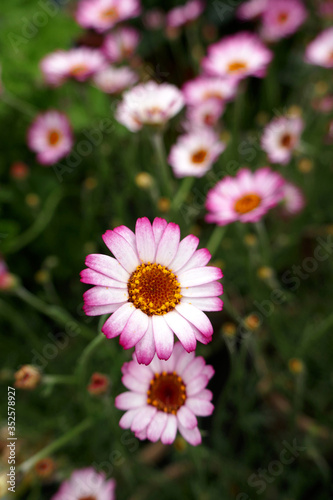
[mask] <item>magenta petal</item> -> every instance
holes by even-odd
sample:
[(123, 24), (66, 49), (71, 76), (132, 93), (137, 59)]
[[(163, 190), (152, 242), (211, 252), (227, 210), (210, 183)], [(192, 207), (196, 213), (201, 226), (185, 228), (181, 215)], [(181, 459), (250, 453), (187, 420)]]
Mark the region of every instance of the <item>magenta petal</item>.
[(157, 412), (151, 421), (147, 429), (147, 437), (150, 441), (155, 442), (159, 440), (164, 429), (166, 425), (167, 421), (168, 414), (160, 411), (157, 411)]
[(150, 364), (155, 354), (155, 343), (153, 334), (152, 323), (152, 318), (149, 318), (148, 328), (146, 332), (139, 342), (135, 345), (135, 352), (138, 363), (148, 365)]
[(191, 269), (183, 271), (178, 274), (178, 278), (180, 282), (182, 287), (187, 287), (196, 286), (212, 282), (219, 279), (223, 276), (222, 272), (219, 268), (207, 266), (208, 267), (203, 267)]
[(136, 432), (140, 432), (148, 426), (157, 412), (156, 408), (150, 405), (146, 405), (145, 407), (139, 410), (139, 411), (133, 420), (131, 427), (131, 430), (136, 433)]
[(126, 271), (131, 274), (136, 268), (140, 263), (137, 253), (124, 237), (120, 235), (113, 231), (108, 230), (103, 236), (103, 240), (113, 254)]
[(186, 441), (190, 444), (194, 446), (200, 445), (202, 441), (200, 432), (197, 426), (193, 429), (187, 429), (181, 425), (180, 426), (180, 423), (178, 427), (181, 434)]
[(173, 223), (169, 223), (162, 236), (157, 248), (156, 255), (155, 259), (157, 263), (167, 267), (171, 263), (175, 256), (177, 252), (179, 244), (180, 238), (180, 229), (178, 225)]
[(191, 326), (189, 322), (175, 310), (173, 310), (165, 315), (165, 319), (168, 325), (178, 338), (187, 352), (195, 351), (196, 346), (196, 340), (195, 335)]
[(171, 263), (170, 267), (175, 273), (180, 269), (187, 263), (194, 253), (199, 243), (199, 239), (193, 235), (189, 235), (183, 239), (179, 244), (178, 251), (175, 257)]
[(190, 409), (183, 405), (184, 406), (181, 406), (177, 413), (177, 418), (180, 424), (181, 425), (187, 429), (192, 429), (196, 427), (198, 423), (196, 418), (192, 411)]
[(104, 324), (102, 328), (102, 332), (106, 335), (107, 338), (113, 338), (117, 336), (121, 333), (130, 317), (134, 312), (136, 310), (132, 303), (127, 302), (114, 312), (112, 315)]
[(126, 349), (134, 347), (140, 340), (144, 335), (148, 329), (149, 317), (145, 314), (139, 309), (135, 309), (134, 313), (130, 317), (127, 322), (123, 330), (120, 335), (119, 343)]
[(200, 416), (208, 416), (212, 414), (214, 410), (214, 406), (211, 402), (206, 400), (193, 397), (189, 397), (186, 401), (186, 405), (192, 410), (195, 415)]
[(145, 263), (152, 262), (155, 256), (155, 241), (153, 232), (151, 224), (147, 217), (142, 218), (137, 220), (135, 232), (136, 236), (136, 246), (139, 257), (141, 261)]
[(167, 422), (161, 436), (161, 442), (166, 445), (172, 444), (174, 442), (177, 432), (177, 420), (176, 416), (172, 414), (168, 414)]
[(156, 217), (153, 222), (152, 226), (154, 235), (155, 243), (156, 247), (157, 247), (164, 232), (167, 226), (167, 221), (164, 219), (157, 217)]
[(168, 360), (172, 354), (174, 342), (174, 333), (168, 325), (164, 317), (156, 315), (157, 316), (152, 316), (152, 321), (153, 331), (157, 355), (160, 359), (164, 360)]
[(196, 326), (201, 333), (208, 337), (211, 337), (213, 333), (213, 328), (210, 321), (204, 312), (203, 312), (194, 306), (183, 302), (182, 302), (176, 306), (176, 310), (186, 319)]

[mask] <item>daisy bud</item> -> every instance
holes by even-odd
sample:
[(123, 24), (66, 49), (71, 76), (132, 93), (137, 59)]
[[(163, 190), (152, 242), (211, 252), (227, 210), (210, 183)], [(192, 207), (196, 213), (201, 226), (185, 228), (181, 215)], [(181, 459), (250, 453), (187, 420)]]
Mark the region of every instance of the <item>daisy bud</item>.
[(50, 500), (115, 500), (115, 481), (112, 479), (106, 480), (104, 472), (96, 472), (94, 468), (89, 467), (81, 469), (74, 470), (70, 478), (62, 483), (58, 491)]
[(171, 204), (169, 199), (165, 197), (161, 197), (158, 201), (157, 206), (159, 211), (163, 213), (165, 213), (169, 211), (170, 210), (170, 206)]
[(304, 366), (303, 361), (298, 358), (293, 358), (288, 361), (288, 365), (290, 372), (296, 375), (303, 373), (304, 369)]
[(17, 388), (29, 390), (35, 389), (41, 380), (41, 375), (38, 369), (31, 365), (24, 365), (14, 374), (15, 380), (14, 386)]
[(222, 328), (222, 332), (225, 336), (230, 337), (234, 337), (237, 331), (237, 328), (235, 324), (231, 322), (227, 322), (223, 324)]
[(110, 383), (109, 379), (106, 375), (96, 372), (92, 374), (89, 385), (87, 387), (87, 391), (92, 395), (100, 395), (106, 393), (109, 387)]
[(46, 457), (46, 458), (40, 460), (35, 464), (34, 469), (36, 474), (39, 478), (44, 479), (50, 478), (53, 474), (56, 468), (56, 465), (54, 461), (50, 457)]
[(29, 174), (29, 167), (24, 163), (19, 161), (13, 163), (10, 168), (10, 174), (13, 179), (18, 180), (22, 180), (26, 179)]
[(255, 330), (259, 327), (260, 323), (260, 321), (259, 317), (255, 314), (251, 314), (244, 319), (245, 326), (250, 330)]

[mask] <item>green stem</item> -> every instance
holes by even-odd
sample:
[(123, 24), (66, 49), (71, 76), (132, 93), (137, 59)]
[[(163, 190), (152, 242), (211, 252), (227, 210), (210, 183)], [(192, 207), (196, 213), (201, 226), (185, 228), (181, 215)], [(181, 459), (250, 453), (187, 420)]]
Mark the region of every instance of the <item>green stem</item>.
[(78, 425), (63, 435), (41, 450), (24, 462), (18, 467), (18, 470), (24, 472), (28, 471), (32, 467), (40, 460), (50, 455), (59, 449), (70, 441), (75, 437), (91, 427), (93, 420), (88, 418), (82, 422)]
[(8, 242), (4, 249), (4, 253), (11, 253), (20, 250), (24, 247), (30, 243), (39, 236), (48, 225), (53, 216), (58, 205), (63, 195), (61, 191), (57, 190), (52, 192), (49, 197), (46, 201), (43, 209), (40, 213), (38, 217), (32, 225), (23, 233), (17, 238)]
[(173, 192), (172, 188), (173, 180), (171, 174), (166, 161), (166, 157), (163, 139), (162, 132), (155, 132), (152, 136), (152, 140), (156, 153), (159, 162), (160, 170), (161, 192), (167, 195), (172, 200)]
[(66, 311), (59, 307), (46, 304), (46, 303), (34, 295), (23, 287), (17, 287), (13, 292), (14, 294), (30, 306), (47, 316), (62, 326), (66, 326), (70, 323), (73, 324), (73, 323), (77, 324), (81, 334), (85, 337), (91, 339), (92, 333), (90, 329), (82, 325), (78, 325), (77, 321)]
[(227, 228), (227, 226), (219, 226), (217, 225), (213, 231), (209, 240), (206, 246), (206, 247), (210, 252), (213, 258), (222, 240), (222, 239), (226, 232)]
[(84, 382), (86, 368), (89, 358), (97, 346), (105, 339), (105, 336), (101, 331), (86, 347), (83, 351), (78, 361), (76, 371), (77, 379), (82, 385)]
[(262, 255), (263, 263), (266, 265), (270, 265), (270, 245), (269, 240), (266, 229), (262, 221), (259, 221), (254, 224), (262, 250)]
[(42, 383), (47, 385), (50, 384), (52, 385), (57, 384), (66, 384), (64, 385), (71, 384), (75, 384), (76, 380), (74, 376), (70, 375), (44, 375), (42, 379)]
[(186, 199), (194, 183), (195, 179), (194, 177), (185, 177), (182, 182), (172, 202), (171, 206), (171, 210), (177, 212)]

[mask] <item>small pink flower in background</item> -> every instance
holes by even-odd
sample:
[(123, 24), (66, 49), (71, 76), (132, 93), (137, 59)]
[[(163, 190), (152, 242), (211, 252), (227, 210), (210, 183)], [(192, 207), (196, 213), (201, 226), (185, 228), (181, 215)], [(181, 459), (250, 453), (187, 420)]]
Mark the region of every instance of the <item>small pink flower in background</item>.
[(253, 173), (249, 169), (245, 168), (238, 171), (236, 177), (227, 176), (216, 184), (216, 186), (207, 193), (206, 208), (209, 212), (206, 216), (205, 220), (210, 223), (215, 223), (222, 226), (229, 224), (235, 221), (245, 222), (257, 222), (272, 208), (278, 204), (283, 198), (284, 193), (283, 188), (285, 181), (279, 174), (274, 172), (269, 167), (264, 167)]
[(9, 272), (7, 265), (0, 253), (0, 291), (4, 291), (11, 290), (17, 283), (17, 278)]
[(303, 210), (306, 204), (304, 195), (300, 188), (293, 184), (294, 183), (286, 182), (283, 187), (282, 210), (283, 215), (293, 215), (297, 214)]
[(100, 473), (96, 472), (94, 468), (90, 467), (86, 468), (80, 469), (74, 471), (69, 479), (62, 483), (57, 493), (53, 495), (52, 500), (115, 500), (115, 481), (112, 479), (106, 480), (103, 472)]
[(46, 83), (55, 86), (59, 86), (67, 79), (71, 78), (83, 82), (90, 78), (93, 74), (102, 69), (106, 66), (106, 60), (100, 51), (86, 47), (80, 47), (78, 48), (70, 49), (69, 51), (59, 50), (52, 53), (44, 57), (41, 62), (40, 65)]
[(263, 13), (269, 0), (250, 0), (241, 4), (237, 10), (237, 18), (244, 20), (251, 20), (260, 17)]
[(87, 391), (92, 395), (96, 396), (101, 395), (106, 393), (109, 387), (110, 383), (109, 377), (107, 375), (96, 372), (92, 374), (89, 384), (87, 387)]
[(189, 0), (186, 4), (182, 6), (176, 7), (169, 11), (166, 16), (166, 23), (168, 27), (173, 28), (177, 28), (184, 25), (189, 23), (197, 19), (201, 15), (204, 10), (205, 6), (204, 2), (200, 0)]
[(333, 68), (333, 27), (330, 27), (322, 32), (307, 46), (305, 54), (305, 58), (308, 63), (328, 68)]
[(17, 371), (16, 371), (14, 375), (15, 379), (14, 386), (21, 389), (28, 390), (32, 390), (36, 388), (39, 384), (41, 380), (41, 375), (39, 369), (32, 365), (24, 365)]
[(333, 17), (333, 0), (323, 0), (320, 2), (319, 9), (319, 13), (323, 18)]
[(124, 67), (109, 67), (100, 71), (94, 75), (93, 80), (96, 86), (105, 93), (114, 94), (120, 93), (129, 87), (135, 84), (138, 80), (138, 75), (134, 71), (127, 67), (123, 66)]
[(229, 80), (219, 78), (203, 76), (200, 76), (192, 80), (186, 82), (183, 86), (182, 90), (186, 104), (191, 105), (197, 105), (211, 99), (219, 100), (223, 102), (234, 98), (237, 90), (237, 83), (233, 80)]
[(157, 8), (153, 8), (145, 12), (143, 16), (143, 22), (145, 26), (147, 29), (156, 30), (163, 28), (165, 24), (165, 14), (162, 9)]
[(220, 100), (212, 98), (205, 101), (195, 106), (190, 106), (187, 108), (186, 115), (187, 123), (185, 127), (188, 130), (194, 130), (198, 128), (209, 127), (214, 127), (218, 122), (224, 111), (225, 107), (224, 103)]
[(200, 129), (179, 137), (177, 142), (171, 149), (168, 160), (173, 169), (174, 173), (176, 177), (184, 177), (188, 176), (201, 177), (210, 169), (219, 156), (225, 150), (225, 144), (221, 142), (216, 134), (211, 130), (206, 128)]
[(115, 63), (122, 62), (123, 60), (130, 59), (134, 54), (136, 50), (139, 43), (141, 37), (139, 31), (134, 28), (130, 27), (118, 27), (115, 31), (111, 33), (106, 36), (102, 47), (102, 51), (110, 62)]
[(70, 152), (73, 144), (72, 130), (70, 124), (66, 115), (55, 110), (51, 110), (46, 112), (39, 114), (29, 128), (27, 136), (27, 142), (30, 149), (37, 153), (37, 161), (43, 165), (52, 165), (65, 156)]
[(122, 368), (123, 375), (122, 382), (130, 391), (116, 396), (115, 405), (118, 409), (126, 411), (119, 423), (121, 427), (125, 429), (130, 428), (139, 439), (148, 439), (153, 442), (160, 440), (164, 444), (168, 445), (174, 442), (178, 430), (186, 441), (195, 446), (201, 444), (201, 435), (198, 427), (197, 416), (208, 416), (213, 413), (214, 407), (211, 402), (212, 394), (206, 387), (214, 372), (213, 367), (205, 364), (205, 360), (201, 356), (196, 358), (194, 353), (187, 353), (180, 343), (176, 343), (172, 354), (168, 361), (161, 361), (155, 356), (151, 364), (147, 366), (139, 365), (134, 354), (133, 361), (124, 364)]
[(296, 32), (298, 29), (304, 22), (307, 16), (307, 12), (303, 4), (300, 0), (269, 0), (266, 8), (263, 13), (261, 34), (266, 41), (275, 41), (288, 36)]
[(119, 343), (126, 349), (134, 348), (139, 363), (149, 364), (156, 353), (160, 359), (169, 359), (172, 353), (175, 333), (188, 353), (195, 350), (197, 340), (205, 344), (210, 342), (213, 332), (212, 325), (203, 311), (220, 311), (223, 304), (219, 297), (222, 293), (222, 285), (218, 281), (222, 276), (221, 269), (206, 266), (212, 256), (207, 249), (196, 250), (200, 239), (190, 234), (180, 242), (180, 229), (178, 225), (156, 217), (152, 223), (146, 218), (137, 219), (135, 233), (123, 225), (107, 232), (103, 236), (103, 240), (115, 257), (98, 254), (88, 255), (85, 262), (88, 268), (81, 272), (81, 281), (95, 286), (84, 293), (84, 311), (89, 317), (113, 313), (103, 325), (102, 330), (107, 338), (114, 338), (120, 335)]
[(202, 65), (203, 69), (207, 74), (224, 78), (230, 78), (238, 80), (251, 76), (264, 77), (267, 67), (273, 57), (272, 53), (262, 42), (257, 35), (247, 32), (240, 32), (224, 38), (218, 42), (208, 47), (208, 54), (202, 61)]
[(304, 124), (302, 119), (298, 117), (289, 117), (278, 117), (272, 120), (265, 128), (261, 140), (262, 149), (267, 153), (269, 160), (273, 163), (277, 163), (285, 165), (289, 163), (291, 159), (293, 151), (300, 145), (300, 137), (304, 127)]
[(140, 15), (141, 7), (139, 0), (80, 0), (76, 13), (76, 20), (83, 28), (92, 28), (99, 32), (103, 32), (113, 27), (118, 23), (130, 18)]
[(125, 92), (123, 96), (123, 100), (119, 105), (116, 112), (116, 119), (130, 130), (134, 132), (140, 130), (144, 125), (157, 126), (162, 127), (183, 108), (184, 104), (182, 93), (176, 86), (165, 83), (159, 84), (154, 81), (140, 84)]
[(10, 175), (13, 179), (18, 180), (22, 180), (26, 179), (29, 174), (29, 169), (28, 165), (23, 162), (19, 161), (15, 161), (17, 162), (12, 163), (10, 167)]

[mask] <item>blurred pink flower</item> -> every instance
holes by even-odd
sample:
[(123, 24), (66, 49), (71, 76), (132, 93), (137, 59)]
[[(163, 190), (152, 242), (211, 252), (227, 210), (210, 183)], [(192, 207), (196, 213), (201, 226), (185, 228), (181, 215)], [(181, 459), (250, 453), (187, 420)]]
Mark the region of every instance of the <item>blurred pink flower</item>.
[(43, 165), (52, 165), (65, 156), (70, 152), (73, 144), (72, 130), (70, 124), (66, 115), (56, 110), (50, 110), (39, 114), (29, 128), (27, 136), (27, 142), (30, 149), (37, 153), (37, 161)]
[(167, 13), (166, 18), (166, 23), (168, 27), (173, 28), (179, 27), (191, 22), (197, 19), (201, 15), (204, 10), (205, 6), (204, 2), (200, 0), (189, 0), (185, 5), (176, 7), (172, 9)]
[(102, 70), (94, 75), (93, 80), (96, 86), (101, 90), (106, 93), (113, 94), (120, 93), (137, 82), (138, 76), (134, 71), (127, 67), (123, 66), (124, 67), (109, 67)]
[(275, 41), (288, 36), (297, 31), (299, 27), (303, 24), (307, 16), (307, 12), (301, 0), (269, 0), (266, 8), (263, 13), (261, 34), (266, 41)]
[(195, 350), (197, 340), (206, 344), (210, 342), (213, 332), (212, 325), (203, 311), (221, 311), (223, 303), (218, 296), (222, 294), (222, 285), (218, 281), (222, 276), (221, 269), (206, 266), (212, 256), (207, 249), (196, 250), (200, 239), (190, 234), (180, 242), (180, 229), (178, 225), (156, 217), (152, 223), (144, 216), (136, 221), (135, 234), (124, 225), (106, 232), (103, 236), (103, 240), (115, 257), (97, 254), (88, 255), (85, 263), (89, 267), (81, 272), (81, 281), (95, 286), (84, 293), (84, 311), (89, 317), (113, 313), (103, 325), (102, 330), (107, 338), (114, 338), (120, 335), (119, 343), (125, 349), (135, 348), (136, 355), (139, 363), (149, 364), (156, 353), (160, 359), (169, 359), (172, 353), (175, 333), (188, 353)]
[(233, 79), (238, 80), (251, 76), (263, 77), (272, 58), (273, 54), (261, 41), (259, 37), (249, 32), (241, 32), (224, 38), (218, 42), (208, 47), (208, 54), (202, 61), (202, 66), (205, 72), (211, 75), (226, 78), (228, 77)]
[(13, 287), (17, 282), (17, 278), (9, 272), (7, 265), (1, 254), (0, 255), (0, 290), (3, 291), (9, 290), (13, 288)]
[(83, 28), (92, 28), (99, 32), (103, 32), (113, 27), (118, 23), (130, 18), (138, 16), (141, 11), (140, 0), (81, 0), (78, 5), (76, 13), (76, 20)]
[(323, 0), (320, 2), (319, 9), (319, 13), (323, 18), (333, 17), (333, 0)]
[(303, 193), (295, 184), (286, 181), (283, 187), (282, 210), (283, 215), (294, 215), (302, 211), (305, 205), (305, 198)]
[(119, 105), (116, 112), (116, 119), (130, 130), (134, 132), (139, 130), (145, 125), (157, 126), (161, 127), (165, 125), (169, 119), (176, 115), (184, 107), (184, 100), (181, 92), (176, 86), (166, 83), (159, 84), (154, 81), (147, 81), (149, 82), (140, 84), (125, 92), (123, 96), (123, 100)]
[(229, 224), (235, 221), (245, 222), (258, 222), (268, 211), (279, 203), (283, 197), (283, 188), (285, 181), (279, 174), (274, 172), (268, 167), (258, 169), (255, 173), (246, 168), (239, 170), (234, 178), (229, 176), (218, 182), (215, 187), (208, 192), (206, 203), (206, 207), (209, 213), (206, 215), (205, 220), (210, 223), (215, 223), (222, 226)]
[(96, 472), (94, 468), (90, 467), (86, 468), (80, 469), (74, 471), (69, 479), (62, 483), (57, 493), (53, 495), (51, 500), (114, 500), (115, 496), (114, 492), (115, 488), (115, 481), (112, 479), (106, 480), (103, 472)]
[(184, 177), (188, 176), (201, 177), (210, 169), (219, 156), (225, 150), (225, 144), (221, 142), (216, 134), (208, 128), (204, 128), (179, 137), (175, 145), (172, 146), (168, 160), (173, 169), (174, 173), (176, 177)]
[(155, 356), (149, 367), (139, 365), (134, 354), (133, 360), (123, 365), (122, 369), (123, 375), (122, 382), (130, 390), (117, 396), (115, 400), (115, 405), (118, 409), (126, 411), (119, 423), (120, 427), (126, 429), (130, 428), (140, 440), (147, 439), (153, 442), (160, 440), (163, 444), (168, 445), (174, 442), (178, 430), (185, 440), (194, 446), (201, 444), (201, 435), (198, 427), (197, 416), (208, 416), (213, 413), (214, 407), (211, 402), (212, 394), (206, 387), (214, 372), (213, 366), (207, 365), (203, 357), (195, 357), (194, 353), (187, 353), (180, 343), (176, 343), (172, 354), (168, 361), (161, 361)]
[(291, 159), (293, 151), (299, 146), (301, 133), (302, 133), (304, 126), (303, 120), (298, 117), (290, 117), (286, 116), (284, 117), (278, 117), (272, 120), (265, 128), (261, 140), (262, 149), (267, 153), (269, 160), (273, 163), (277, 163), (285, 165), (289, 163)]
[(120, 62), (126, 59), (130, 59), (134, 54), (140, 40), (140, 35), (139, 31), (134, 28), (125, 26), (118, 28), (114, 31), (106, 36), (102, 48), (103, 52), (109, 61), (113, 63)]
[(226, 101), (234, 98), (237, 90), (237, 81), (228, 79), (204, 76), (200, 76), (192, 80), (188, 81), (183, 85), (182, 90), (186, 104), (191, 105), (198, 105), (205, 101), (213, 98), (222, 101)]
[(305, 54), (305, 58), (308, 63), (328, 68), (333, 68), (333, 26), (321, 32), (307, 47)]
[(165, 26), (165, 14), (161, 9), (157, 8), (152, 8), (154, 9), (147, 10), (144, 14), (143, 18), (143, 22), (146, 28), (149, 29), (153, 30), (157, 30)]
[(99, 50), (86, 47), (80, 47), (72, 49), (68, 51), (58, 50), (44, 57), (41, 62), (40, 65), (45, 81), (49, 84), (55, 86), (61, 85), (67, 78), (72, 78), (81, 82), (85, 81), (98, 71), (102, 69), (106, 66), (106, 60)]
[(237, 12), (237, 17), (240, 19), (245, 20), (249, 20), (254, 19), (261, 16), (265, 9), (267, 4), (268, 0), (250, 0), (243, 3), (238, 7)]
[(206, 100), (199, 104), (194, 106), (189, 106), (186, 111), (186, 116), (187, 122), (185, 125), (186, 131), (195, 130), (199, 128), (210, 127), (214, 127), (218, 122), (224, 111), (225, 107), (224, 102), (218, 99), (212, 98)]

